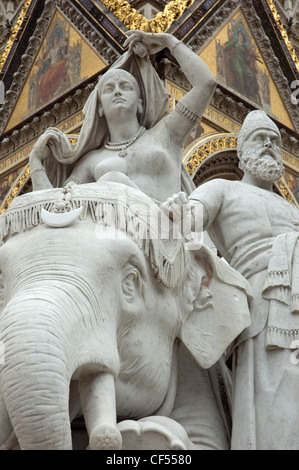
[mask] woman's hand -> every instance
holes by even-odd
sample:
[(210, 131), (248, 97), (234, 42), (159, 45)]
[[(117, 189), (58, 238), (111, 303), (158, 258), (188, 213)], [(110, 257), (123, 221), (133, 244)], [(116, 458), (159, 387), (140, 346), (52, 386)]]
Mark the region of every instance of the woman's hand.
[(41, 161), (46, 159), (46, 158), (50, 157), (51, 153), (51, 150), (48, 143), (50, 139), (59, 141), (59, 132), (57, 129), (49, 128), (39, 137), (31, 152), (30, 159), (32, 161)]
[(37, 160), (41, 161), (45, 159), (50, 156), (51, 152), (50, 148), (48, 147), (47, 143), (49, 139), (49, 135), (43, 134), (37, 141), (32, 150), (30, 156), (30, 161), (37, 161)]
[(167, 47), (167, 48), (172, 48), (180, 41), (171, 35), (166, 33), (147, 33), (142, 31), (136, 30), (130, 30), (125, 33), (129, 36), (125, 42), (124, 47), (129, 46), (129, 50), (131, 50), (137, 55), (142, 58), (149, 54), (153, 54), (157, 53)]
[(53, 187), (53, 186), (49, 179), (44, 166), (43, 167), (43, 162), (46, 158), (51, 157), (52, 153), (50, 146), (53, 144), (53, 140), (59, 140), (59, 135), (60, 131), (55, 128), (48, 128), (45, 133), (40, 136), (33, 148), (30, 155), (29, 160), (30, 170), (32, 183), (33, 187), (33, 191), (38, 190), (48, 189)]

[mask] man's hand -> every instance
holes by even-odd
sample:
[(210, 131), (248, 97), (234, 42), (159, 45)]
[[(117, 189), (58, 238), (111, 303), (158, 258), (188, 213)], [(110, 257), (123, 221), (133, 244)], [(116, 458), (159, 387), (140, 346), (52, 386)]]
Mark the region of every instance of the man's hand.
[(186, 210), (191, 210), (191, 206), (188, 199), (187, 195), (183, 192), (179, 192), (179, 193), (174, 194), (168, 198), (165, 202), (160, 205), (160, 209), (166, 214), (168, 215), (170, 219), (174, 221), (177, 220), (181, 220), (183, 216), (183, 208), (185, 207)]
[(192, 204), (184, 192), (179, 192), (169, 197), (164, 203), (160, 204), (161, 211), (169, 217), (173, 222), (173, 232), (178, 236), (182, 236), (186, 242), (186, 249), (191, 250), (201, 249), (203, 241), (203, 207), (200, 203)]
[(160, 205), (160, 209), (172, 220), (177, 231), (183, 235), (186, 240), (192, 239), (192, 228), (194, 225), (194, 220), (193, 207), (190, 203), (187, 196), (184, 192), (180, 192), (169, 197), (165, 202)]

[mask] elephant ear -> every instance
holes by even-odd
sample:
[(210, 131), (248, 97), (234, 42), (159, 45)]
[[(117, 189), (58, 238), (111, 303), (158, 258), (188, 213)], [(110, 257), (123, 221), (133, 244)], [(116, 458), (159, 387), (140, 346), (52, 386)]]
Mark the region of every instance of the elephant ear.
[(193, 269), (202, 271), (203, 266), (207, 274), (206, 281), (202, 280), (201, 287), (193, 305), (193, 311), (183, 320), (179, 334), (179, 337), (201, 367), (206, 369), (214, 365), (239, 334), (250, 325), (250, 317), (248, 301), (251, 297), (250, 287), (246, 279), (233, 269), (224, 261), (220, 259), (208, 248), (203, 246), (199, 251), (189, 252), (192, 259)]

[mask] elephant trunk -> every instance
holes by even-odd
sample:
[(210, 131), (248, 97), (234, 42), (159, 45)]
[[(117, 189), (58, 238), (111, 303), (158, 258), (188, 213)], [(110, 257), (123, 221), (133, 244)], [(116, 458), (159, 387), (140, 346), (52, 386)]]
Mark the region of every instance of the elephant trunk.
[[(36, 354), (31, 354), (31, 359), (27, 360), (25, 366), (13, 363), (8, 359), (8, 368), (3, 368), (2, 389), (5, 402), (12, 424), (22, 450), (72, 450), (68, 405), (69, 395), (68, 382), (55, 359), (50, 368), (45, 369), (45, 362), (43, 356), (47, 355), (46, 351)], [(24, 354), (30, 354), (28, 351), (24, 350)], [(51, 385), (45, 387), (45, 383)]]
[[(26, 292), (26, 295), (18, 294), (6, 305), (1, 315), (0, 329), (1, 339), (5, 345), (5, 361), (1, 366), (0, 383), (2, 396), (21, 448), (31, 450), (72, 450), (71, 431), (69, 413), (69, 398), (70, 382), (74, 366), (74, 353), (71, 342), (68, 336), (72, 337), (72, 332), (64, 326), (60, 317), (60, 313), (54, 300), (41, 298), (37, 290), (34, 294)], [(66, 311), (63, 311), (64, 320), (68, 322), (70, 318), (66, 317)]]
[(0, 329), (1, 333), (1, 339), (5, 344), (5, 360), (1, 368), (0, 380), (2, 395), (21, 449), (28, 450), (72, 450), (71, 433), (69, 414), (69, 389), (71, 372), (67, 365), (68, 351), (62, 348), (66, 343), (63, 330), (56, 327), (50, 327), (47, 321), (48, 316), (55, 318), (55, 311), (51, 310), (48, 303), (43, 301), (35, 302), (25, 299), (21, 301), (16, 298), (8, 304), (2, 312)]
[[(76, 279), (66, 282), (66, 276), (62, 282), (58, 281), (45, 284), (40, 281), (20, 286), (2, 311), (0, 323), (0, 339), (5, 345), (5, 361), (1, 367), (0, 384), (3, 398), (21, 449), (72, 449), (69, 409), (70, 382), (72, 378), (79, 381), (88, 429), (93, 438), (94, 448), (107, 448), (107, 434), (109, 428), (113, 435), (111, 446), (121, 447), (121, 438), (116, 426), (116, 414), (114, 381), (119, 369), (119, 360), (116, 337), (116, 316), (114, 312), (114, 305), (101, 295), (101, 306), (91, 287), (87, 285), (88, 296), (82, 296)], [(109, 318), (104, 318), (103, 312), (110, 312)], [(110, 414), (104, 410), (112, 405)], [(98, 411), (94, 412), (94, 407), (98, 407)], [(106, 425), (107, 431), (102, 433)]]
[[(110, 390), (115, 401), (114, 380), (119, 370), (119, 357), (117, 348), (115, 302), (102, 293), (98, 296), (96, 287), (81, 275), (78, 270), (67, 269), (59, 276), (46, 268), (41, 276), (34, 264), (27, 277), (17, 277), (10, 295), (10, 299), (1, 313), (0, 322), (0, 340), (5, 344), (5, 360), (0, 373), (0, 389), (14, 429), (22, 449), (72, 449), (69, 410), (70, 383), (72, 378), (79, 381), (90, 375), (95, 378), (103, 373), (111, 375)], [(95, 396), (95, 392), (91, 392), (91, 399)], [(92, 389), (99, 389), (96, 384)]]

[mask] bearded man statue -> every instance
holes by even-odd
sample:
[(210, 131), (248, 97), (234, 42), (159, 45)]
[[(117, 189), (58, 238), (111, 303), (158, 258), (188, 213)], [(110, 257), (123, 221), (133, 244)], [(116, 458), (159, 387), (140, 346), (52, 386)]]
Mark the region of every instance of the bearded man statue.
[(244, 122), (238, 137), (238, 155), (244, 175), (241, 181), (215, 179), (200, 186), (184, 201), (183, 193), (175, 194), (165, 202), (165, 209), (172, 210), (177, 203), (188, 203), (192, 206), (203, 204), (203, 224), (220, 253), (232, 267), (239, 271), (250, 282), (253, 298), (250, 304), (251, 325), (240, 334), (232, 348), (233, 390), (233, 423), (231, 449), (261, 449), (266, 450), (299, 449), (299, 403), (297, 397), (299, 382), (298, 354), (299, 338), (299, 212), (297, 207), (273, 191), (274, 182), (282, 177), (284, 170), (281, 154), (281, 136), (278, 128), (265, 112), (260, 110), (250, 112)]

